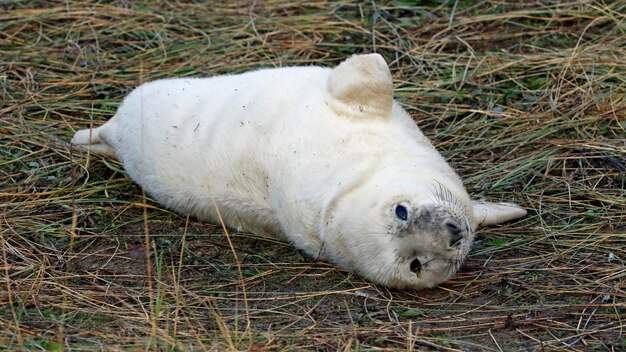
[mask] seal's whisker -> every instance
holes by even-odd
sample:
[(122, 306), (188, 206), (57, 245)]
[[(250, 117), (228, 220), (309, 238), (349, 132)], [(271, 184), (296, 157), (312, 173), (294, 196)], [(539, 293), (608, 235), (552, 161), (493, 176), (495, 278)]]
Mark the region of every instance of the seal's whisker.
[(447, 269), (447, 273), (445, 273), (449, 276), (454, 274), (457, 272), (457, 268), (456, 261), (454, 260), (448, 260), (448, 263), (446, 267)]
[[(394, 278), (398, 276), (398, 270), (403, 262), (405, 262), (403, 258), (398, 256), (387, 268), (384, 273), (383, 277), (387, 280), (389, 279), (386, 279), (390, 277)], [(389, 274), (393, 271), (393, 275)]]

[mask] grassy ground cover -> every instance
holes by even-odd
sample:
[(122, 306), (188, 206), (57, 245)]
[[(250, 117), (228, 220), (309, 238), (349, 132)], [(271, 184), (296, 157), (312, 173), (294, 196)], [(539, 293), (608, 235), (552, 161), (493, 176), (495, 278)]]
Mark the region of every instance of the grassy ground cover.
[[(334, 350), (521, 350), (616, 351), (626, 350), (626, 2), (602, 0), (526, 1), (502, 0), (468, 1), (441, 0), (372, 2), (278, 1), (181, 2), (176, 1), (0, 1), (0, 350)], [(141, 82), (165, 77), (202, 76), (239, 72), (255, 68), (303, 64), (334, 65), (352, 53), (380, 52), (390, 64), (396, 89), (395, 96), (463, 177), (470, 193), (477, 197), (516, 202), (529, 209), (529, 216), (513, 224), (481, 230), (468, 262), (455, 279), (432, 290), (396, 291), (376, 286), (328, 264), (313, 261), (285, 243), (244, 233), (230, 233), (236, 258), (221, 227), (173, 214), (143, 195), (114, 160), (74, 152), (67, 143), (75, 130), (100, 125), (111, 116), (124, 95)]]

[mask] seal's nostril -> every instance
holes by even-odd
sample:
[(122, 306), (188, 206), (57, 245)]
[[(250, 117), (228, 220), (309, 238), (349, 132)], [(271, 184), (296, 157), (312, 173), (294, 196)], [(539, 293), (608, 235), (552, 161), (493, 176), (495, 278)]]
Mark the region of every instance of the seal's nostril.
[(458, 235), (458, 234), (463, 231), (457, 226), (453, 223), (449, 222), (445, 224), (449, 232), (454, 236), (454, 235)]
[(412, 260), (410, 264), (410, 271), (417, 274), (418, 273), (421, 271), (421, 263), (417, 258), (413, 260)]
[(458, 244), (463, 237), (463, 235), (459, 234), (455, 234), (457, 235), (451, 235), (450, 242), (450, 246), (453, 246)]
[(459, 243), (459, 241), (463, 238), (463, 234), (461, 233), (464, 231), (454, 224), (455, 223), (448, 222), (447, 224), (446, 222), (446, 227), (451, 236), (450, 239), (450, 246), (453, 246)]

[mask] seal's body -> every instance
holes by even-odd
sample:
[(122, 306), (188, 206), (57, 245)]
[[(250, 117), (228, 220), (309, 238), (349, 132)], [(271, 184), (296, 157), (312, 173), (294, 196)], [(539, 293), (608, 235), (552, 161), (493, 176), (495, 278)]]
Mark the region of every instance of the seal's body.
[(263, 235), (282, 237), (313, 257), (330, 261), (377, 283), (398, 288), (418, 288), (434, 286), (454, 274), (469, 251), (476, 227), (480, 224), (498, 223), (525, 215), (525, 211), (514, 205), (471, 202), (459, 178), (421, 132), (411, 118), (392, 98), (392, 80), (387, 66), (380, 55), (353, 56), (334, 69), (315, 67), (296, 67), (273, 69), (202, 79), (167, 79), (141, 85), (128, 95), (112, 119), (98, 129), (78, 131), (71, 143), (98, 153), (117, 157), (133, 180), (160, 203), (180, 213), (215, 222), (221, 218), (228, 227)]

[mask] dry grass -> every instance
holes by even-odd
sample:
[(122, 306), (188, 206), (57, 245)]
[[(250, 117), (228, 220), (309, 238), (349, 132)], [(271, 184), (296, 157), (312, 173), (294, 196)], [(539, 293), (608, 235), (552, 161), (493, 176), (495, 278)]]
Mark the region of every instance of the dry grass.
[[(296, 350), (602, 350), (626, 350), (626, 175), (626, 2), (605, 0), (537, 1), (409, 1), (353, 3), (310, 1), (225, 2), (213, 5), (154, 1), (102, 1), (97, 2), (0, 1), (0, 240), (2, 251), (0, 282), (0, 350)], [(144, 81), (165, 77), (211, 75), (263, 67), (310, 63), (333, 65), (351, 53), (379, 51), (390, 61), (398, 98), (464, 178), (472, 195), (521, 203), (531, 214), (517, 223), (481, 231), (469, 261), (457, 278), (433, 290), (400, 292), (377, 287), (325, 263), (314, 263), (286, 244), (245, 234), (231, 234), (242, 274), (221, 228), (174, 215), (142, 195), (116, 162), (71, 151), (67, 143), (74, 130), (105, 122), (129, 89)]]

